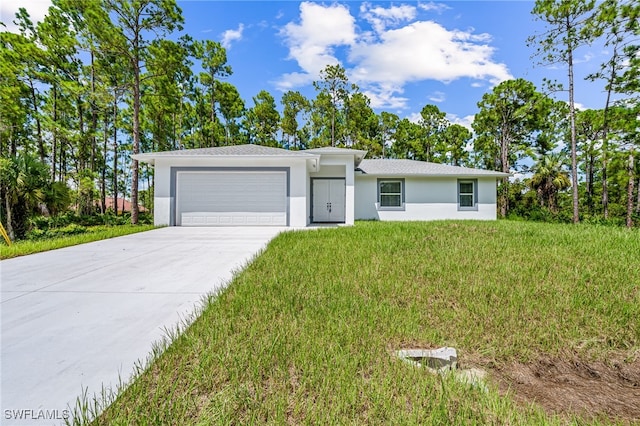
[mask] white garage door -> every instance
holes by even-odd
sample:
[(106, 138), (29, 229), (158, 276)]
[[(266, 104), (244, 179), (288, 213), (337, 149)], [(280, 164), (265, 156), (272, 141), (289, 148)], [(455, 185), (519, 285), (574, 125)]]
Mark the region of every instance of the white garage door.
[(287, 226), (287, 177), (285, 171), (226, 171), (196, 172), (182, 171), (177, 173), (176, 196), (176, 225), (193, 226)]

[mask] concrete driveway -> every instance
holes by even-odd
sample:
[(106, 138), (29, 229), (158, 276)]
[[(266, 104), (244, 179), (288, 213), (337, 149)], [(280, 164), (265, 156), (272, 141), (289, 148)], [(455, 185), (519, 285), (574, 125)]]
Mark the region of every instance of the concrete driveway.
[(224, 286), (232, 276), (232, 272), (243, 266), (283, 228), (189, 228), (169, 227), (113, 239), (7, 260), (0, 262), (1, 292), (1, 351), (0, 424), (34, 425), (59, 424), (83, 390), (88, 389), (89, 395), (100, 392), (103, 385), (116, 387), (119, 379), (128, 380), (137, 361), (146, 359), (154, 342), (158, 341), (183, 318), (189, 315), (205, 294)]

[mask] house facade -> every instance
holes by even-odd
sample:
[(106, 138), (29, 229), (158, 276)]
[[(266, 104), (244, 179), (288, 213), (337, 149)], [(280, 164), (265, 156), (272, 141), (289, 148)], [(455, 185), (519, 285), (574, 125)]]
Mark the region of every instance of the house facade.
[(496, 180), (508, 175), (503, 173), (408, 160), (365, 160), (366, 151), (331, 147), (296, 151), (253, 145), (238, 145), (221, 147), (137, 154), (134, 159), (154, 165), (154, 223), (158, 225), (181, 226), (269, 226), (302, 227), (323, 223), (353, 224), (356, 219), (386, 220), (478, 219), (491, 220), (496, 218)]

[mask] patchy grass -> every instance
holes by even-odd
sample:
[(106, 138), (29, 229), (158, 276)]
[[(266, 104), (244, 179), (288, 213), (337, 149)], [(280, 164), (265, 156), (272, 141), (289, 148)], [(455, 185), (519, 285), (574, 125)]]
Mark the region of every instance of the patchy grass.
[(637, 420), (624, 413), (556, 411), (543, 409), (490, 379), (488, 392), (408, 366), (391, 355), (399, 348), (450, 346), (457, 347), (461, 366), (482, 366), (493, 378), (510, 365), (533, 365), (541, 359), (574, 359), (602, 363), (612, 356), (636, 368), (640, 345), (640, 232), (614, 228), (501, 221), (497, 222), (359, 223), (354, 227), (283, 233), (217, 297), (210, 299), (201, 316), (160, 355), (97, 419), (98, 424), (483, 424), (566, 424)]
[(60, 231), (59, 236), (43, 239), (18, 241), (7, 247), (5, 242), (0, 243), (0, 259), (5, 259), (72, 246), (95, 241), (112, 238), (149, 230), (154, 229), (154, 225), (129, 225), (107, 226), (98, 226), (84, 227), (71, 225), (61, 229), (68, 235), (66, 235)]

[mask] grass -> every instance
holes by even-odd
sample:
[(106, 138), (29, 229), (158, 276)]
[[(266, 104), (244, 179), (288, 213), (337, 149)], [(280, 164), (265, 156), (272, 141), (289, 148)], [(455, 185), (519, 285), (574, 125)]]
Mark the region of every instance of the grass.
[(130, 234), (149, 230), (155, 227), (152, 225), (119, 225), (117, 226), (94, 226), (86, 228), (82, 227), (82, 233), (38, 240), (26, 240), (15, 242), (11, 246), (7, 246), (4, 242), (0, 243), (0, 259), (7, 259), (71, 246)]
[[(612, 354), (636, 357), (640, 347), (640, 278), (640, 232), (608, 227), (562, 225), (501, 221), (497, 222), (359, 223), (354, 227), (283, 233), (217, 297), (211, 296), (202, 313), (98, 418), (96, 424), (475, 424), (565, 424), (567, 419), (548, 415), (536, 406), (523, 406), (500, 394), (490, 382), (488, 392), (408, 366), (391, 355), (395, 350), (406, 347), (456, 346), (462, 365), (467, 360), (483, 360), (484, 365), (498, 366), (513, 361), (527, 362), (542, 354), (553, 356), (569, 351), (583, 358), (601, 360)], [(574, 417), (575, 423), (589, 423)]]

